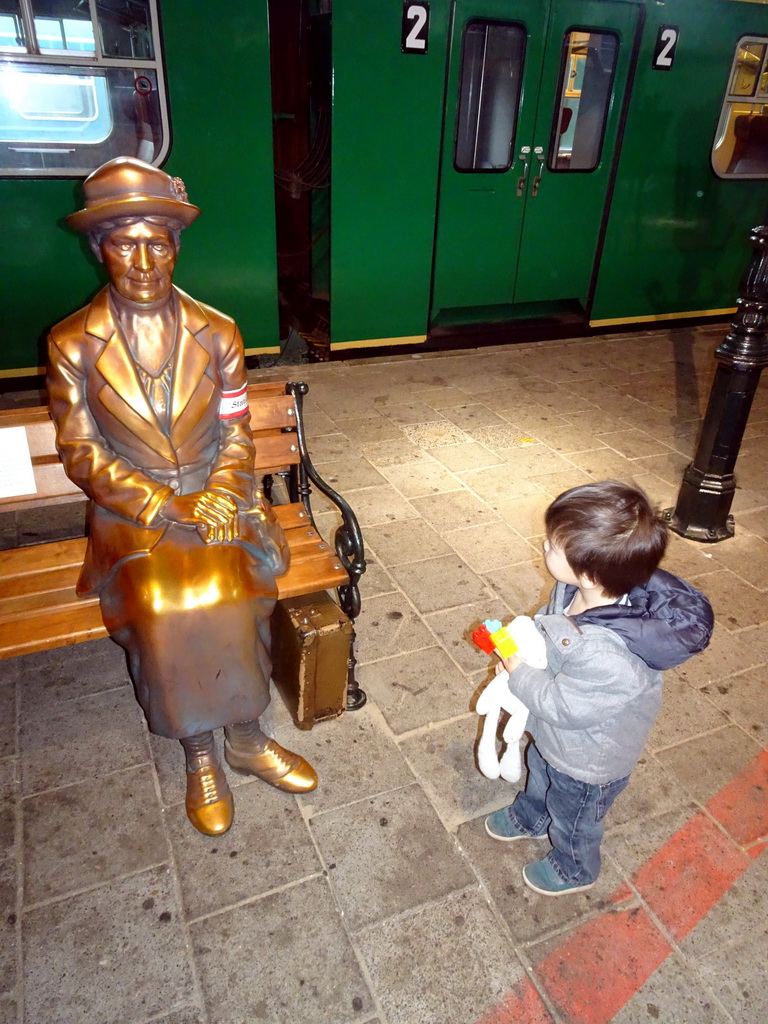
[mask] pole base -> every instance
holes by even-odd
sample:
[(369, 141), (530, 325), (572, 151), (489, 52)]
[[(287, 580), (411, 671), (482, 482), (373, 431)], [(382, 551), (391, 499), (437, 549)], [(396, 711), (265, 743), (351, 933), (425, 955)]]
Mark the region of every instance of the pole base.
[(724, 523), (720, 523), (715, 526), (699, 526), (685, 522), (676, 515), (676, 508), (669, 508), (662, 511), (662, 518), (668, 526), (671, 531), (685, 538), (704, 543), (715, 543), (733, 537), (735, 532), (735, 523), (732, 515), (728, 515)]
[(681, 536), (700, 542), (713, 543), (727, 539), (734, 535), (734, 521), (730, 511), (736, 489), (735, 475), (731, 472), (708, 472), (698, 469), (692, 462), (685, 470), (675, 507), (663, 511), (662, 517), (672, 531)]
[(346, 711), (355, 711), (360, 709), (367, 703), (367, 696), (365, 692), (357, 686), (355, 689), (348, 689), (346, 699)]

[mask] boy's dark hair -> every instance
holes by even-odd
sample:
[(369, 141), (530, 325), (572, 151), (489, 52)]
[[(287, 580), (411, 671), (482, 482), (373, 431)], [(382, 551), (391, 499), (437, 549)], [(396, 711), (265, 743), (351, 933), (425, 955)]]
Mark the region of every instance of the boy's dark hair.
[(587, 576), (602, 587), (607, 596), (618, 598), (638, 585), (646, 583), (663, 557), (668, 539), (667, 529), (652, 506), (648, 497), (640, 488), (617, 481), (608, 480), (571, 488), (558, 496), (544, 513), (548, 538), (562, 551), (575, 574)]

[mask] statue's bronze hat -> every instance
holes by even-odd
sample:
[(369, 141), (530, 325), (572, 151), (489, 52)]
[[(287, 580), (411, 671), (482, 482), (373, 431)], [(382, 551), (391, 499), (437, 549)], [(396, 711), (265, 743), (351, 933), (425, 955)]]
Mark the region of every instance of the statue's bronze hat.
[(181, 178), (173, 178), (160, 169), (133, 157), (117, 157), (105, 163), (89, 175), (84, 182), (85, 208), (66, 217), (67, 222), (78, 231), (88, 232), (102, 222), (125, 217), (162, 216), (179, 220), (184, 228), (194, 221), (200, 212), (199, 208), (188, 202), (185, 188)]

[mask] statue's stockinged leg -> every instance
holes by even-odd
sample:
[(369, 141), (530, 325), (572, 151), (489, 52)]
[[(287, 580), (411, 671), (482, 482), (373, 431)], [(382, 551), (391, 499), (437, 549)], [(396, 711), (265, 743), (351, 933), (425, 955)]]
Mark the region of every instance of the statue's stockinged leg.
[(208, 835), (221, 835), (230, 828), (233, 818), (233, 798), (223, 770), (215, 753), (213, 732), (208, 731), (180, 740), (186, 755), (187, 786), (186, 793), (186, 812), (191, 823), (202, 833)]
[(228, 764), (238, 773), (254, 775), (281, 790), (297, 793), (312, 791), (317, 785), (317, 774), (311, 765), (299, 755), (284, 748), (261, 730), (258, 720), (253, 720), (232, 724), (225, 729), (225, 757)]

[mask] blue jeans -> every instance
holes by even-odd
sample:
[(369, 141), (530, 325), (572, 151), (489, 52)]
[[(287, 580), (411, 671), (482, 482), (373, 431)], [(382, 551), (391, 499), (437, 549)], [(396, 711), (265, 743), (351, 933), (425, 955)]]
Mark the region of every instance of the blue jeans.
[(600, 847), (604, 831), (603, 818), (617, 796), (628, 784), (630, 775), (606, 784), (591, 784), (573, 778), (553, 768), (539, 753), (532, 742), (527, 751), (528, 774), (525, 791), (519, 793), (509, 810), (510, 819), (517, 827), (533, 836), (548, 834), (553, 847), (547, 859), (563, 882), (586, 885), (596, 881), (601, 867)]

